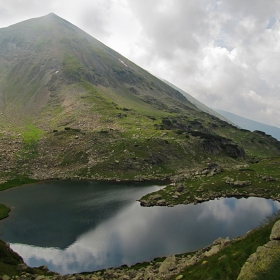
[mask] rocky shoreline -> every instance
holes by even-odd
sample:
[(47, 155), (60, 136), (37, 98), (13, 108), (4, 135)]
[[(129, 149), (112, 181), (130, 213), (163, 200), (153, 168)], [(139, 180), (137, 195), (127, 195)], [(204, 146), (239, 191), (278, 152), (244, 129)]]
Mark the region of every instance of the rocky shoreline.
[[(276, 177), (265, 173), (259, 173), (251, 169), (247, 166), (237, 169), (237, 172), (242, 173), (242, 177), (234, 176), (216, 164), (209, 163), (207, 168), (201, 170), (197, 170), (192, 173), (185, 174), (185, 181), (178, 175), (168, 178), (162, 178), (154, 180), (146, 180), (165, 183), (170, 179), (171, 184), (157, 192), (149, 194), (139, 200), (141, 205), (145, 207), (156, 206), (167, 206), (171, 207), (180, 204), (200, 203), (215, 199), (229, 197), (260, 197), (269, 198), (280, 202), (279, 169), (279, 160), (266, 162), (266, 166), (272, 166), (276, 171)], [(204, 266), (207, 262), (207, 258), (218, 252), (236, 240), (244, 238), (243, 237), (232, 240), (219, 238), (210, 245), (194, 253), (183, 254), (152, 261), (150, 263), (140, 264), (130, 267), (124, 266), (117, 268), (111, 268), (90, 273), (82, 273), (70, 275), (62, 275), (51, 272), (45, 267), (43, 269), (46, 273), (30, 273), (28, 268), (24, 263), (17, 267), (21, 275), (12, 277), (3, 274), (2, 279), (7, 280), (13, 279), (22, 280), (37, 280), (52, 279), (61, 280), (66, 279), (76, 280), (96, 279), (94, 280), (113, 279), (129, 279), (142, 280), (165, 279), (177, 276), (177, 279), (184, 279), (180, 273), (187, 267), (195, 264), (199, 262)], [(217, 181), (222, 186), (221, 190), (212, 185)], [(104, 179), (100, 181), (111, 181), (118, 182), (117, 178)], [(66, 179), (79, 180), (84, 178), (76, 177)], [(139, 178), (139, 181), (146, 181), (145, 178)], [(86, 178), (88, 181), (93, 179)]]
[[(195, 252), (177, 255), (172, 255), (165, 258), (159, 258), (147, 263), (139, 263), (131, 267), (123, 266), (115, 268), (110, 268), (98, 271), (63, 275), (49, 271), (46, 266), (39, 267), (41, 273), (34, 273), (33, 268), (29, 268), (26, 264), (22, 263), (18, 264), (17, 269), (20, 275), (16, 276), (1, 275), (0, 279), (5, 280), (105, 280), (109, 279), (116, 280), (152, 280), (175, 279), (186, 279), (183, 273), (184, 269), (190, 266), (200, 263), (201, 266), (206, 266), (208, 262), (208, 258), (218, 253), (225, 248), (237, 241), (243, 240), (252, 233), (249, 231), (245, 236), (236, 238), (231, 240), (228, 238), (219, 238), (210, 245)], [(278, 220), (272, 228), (269, 242), (263, 246), (258, 247), (257, 251), (250, 256), (243, 266), (237, 280), (252, 280), (259, 275), (274, 275), (273, 265), (278, 264), (280, 257), (280, 220)], [(218, 258), (218, 262), (228, 257), (226, 255), (222, 255)], [(276, 279), (274, 278), (266, 278), (269, 279)]]
[(202, 195), (194, 196), (192, 200), (189, 196), (182, 202), (177, 202), (176, 200), (183, 195), (189, 194), (189, 191), (182, 186), (178, 186), (174, 191), (167, 191), (166, 193), (172, 197), (173, 199), (169, 201), (163, 198), (162, 194), (150, 194), (147, 199), (140, 199), (139, 201), (141, 206), (145, 207), (162, 206), (174, 207), (175, 205), (182, 204), (196, 204), (206, 202), (212, 200), (223, 198), (233, 198), (231, 197), (240, 198), (256, 197), (270, 199), (280, 202), (280, 194), (276, 197), (268, 194), (266, 189), (260, 189), (250, 192), (246, 191), (242, 191), (235, 189), (231, 191), (219, 192), (213, 192), (205, 193)]
[[(29, 268), (26, 264), (18, 264), (17, 269), (20, 273), (20, 276), (9, 277), (8, 275), (3, 275), (2, 280), (59, 280), (99, 280), (114, 279), (131, 280), (129, 279), (138, 280), (146, 280), (169, 279), (170, 277), (178, 275), (184, 268), (195, 264), (205, 259), (203, 263), (206, 264), (207, 258), (217, 253), (222, 249), (230, 244), (230, 238), (219, 238), (210, 245), (193, 253), (169, 256), (165, 258), (161, 258), (162, 261), (152, 261), (147, 265), (140, 268), (133, 268), (142, 265), (141, 263), (131, 267), (124, 266), (116, 268), (107, 268), (109, 269), (88, 273), (79, 273), (68, 275), (61, 275), (57, 273), (48, 276), (44, 275), (32, 274), (27, 272)], [(45, 265), (44, 267), (39, 267), (47, 273), (51, 273)]]
[[(144, 207), (161, 206), (165, 206), (172, 207), (179, 204), (194, 204), (201, 203), (220, 198), (232, 198), (230, 197), (240, 198), (257, 197), (269, 199), (280, 202), (280, 191), (279, 176), (277, 172), (277, 177), (274, 177), (269, 174), (258, 174), (253, 170), (249, 169), (247, 165), (232, 172), (240, 172), (244, 178), (242, 179), (237, 175), (228, 170), (224, 171), (222, 167), (214, 163), (208, 163), (208, 167), (201, 170), (194, 171), (186, 176), (185, 180), (181, 178), (177, 181), (178, 178), (171, 178), (172, 183), (165, 188), (153, 193), (148, 194), (139, 199), (140, 204)], [(214, 186), (219, 185), (219, 187)]]

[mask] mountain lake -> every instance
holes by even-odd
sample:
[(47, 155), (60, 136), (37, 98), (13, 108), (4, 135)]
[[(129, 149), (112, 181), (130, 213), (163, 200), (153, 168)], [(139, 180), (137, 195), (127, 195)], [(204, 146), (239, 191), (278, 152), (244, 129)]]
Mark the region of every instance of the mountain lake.
[(48, 181), (10, 189), (0, 193), (0, 202), (12, 208), (9, 218), (0, 221), (1, 238), (10, 244), (11, 248), (22, 256), (25, 262), (30, 266), (36, 266), (47, 265), (50, 270), (65, 274), (97, 270), (110, 267), (120, 266), (125, 264), (130, 265), (140, 262), (153, 260), (153, 258), (197, 250), (210, 244), (219, 237), (228, 237), (233, 238), (241, 236), (264, 221), (266, 217), (280, 209), (280, 203), (271, 200), (260, 198), (228, 198), (218, 199), (200, 204), (180, 205), (173, 207), (153, 207), (149, 208), (141, 207), (137, 200), (147, 193), (156, 191), (163, 186), (140, 183), (110, 183), (90, 181)]

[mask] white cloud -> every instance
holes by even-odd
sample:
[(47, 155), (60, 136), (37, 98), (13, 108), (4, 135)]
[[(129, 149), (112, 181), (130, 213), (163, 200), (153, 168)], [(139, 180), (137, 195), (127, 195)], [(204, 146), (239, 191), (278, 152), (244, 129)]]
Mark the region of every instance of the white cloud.
[[(131, 3), (132, 10), (142, 25), (141, 47), (147, 51), (134, 59), (152, 72), (176, 84), (209, 106), (231, 111), (261, 121), (275, 125), (280, 126), (279, 114), (277, 109), (280, 105), (279, 100), (279, 84), (278, 80), (280, 48), (279, 23), (274, 21), (270, 29), (266, 29), (272, 19), (278, 16), (275, 11), (279, 11), (279, 1), (271, 1), (267, 7), (264, 1), (221, 1), (217, 6), (215, 1), (196, 1), (195, 4), (184, 1), (178, 1), (170, 7), (169, 2), (169, 10), (165, 8), (166, 1), (155, 1), (151, 3), (135, 1)], [(251, 92), (256, 92), (254, 97)]]

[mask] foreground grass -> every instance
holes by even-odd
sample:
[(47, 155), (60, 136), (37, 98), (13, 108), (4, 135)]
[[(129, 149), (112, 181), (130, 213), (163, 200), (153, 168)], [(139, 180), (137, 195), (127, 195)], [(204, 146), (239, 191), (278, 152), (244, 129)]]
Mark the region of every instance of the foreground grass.
[[(269, 241), (269, 237), (273, 226), (275, 222), (279, 219), (280, 216), (278, 212), (277, 216), (268, 219), (267, 223), (255, 229), (253, 229), (250, 233), (243, 237), (234, 241), (215, 255), (204, 259), (196, 264), (185, 269), (180, 273), (180, 277), (176, 279), (193, 279), (198, 280), (202, 279), (213, 280), (219, 279), (230, 280), (237, 279), (238, 276), (242, 267), (248, 258), (252, 253), (256, 252), (257, 248), (265, 244)], [(176, 276), (170, 279), (175, 279), (179, 276)]]
[[(5, 275), (12, 276), (19, 276), (21, 273), (21, 271), (17, 270), (18, 263), (19, 264), (25, 263), (24, 262), (21, 256), (20, 256), (12, 250), (10, 248), (4, 241), (0, 240), (0, 274), (1, 276)], [(28, 267), (25, 271), (25, 272), (30, 274), (31, 275), (43, 275), (50, 276), (55, 275), (55, 273), (45, 269), (42, 265), (41, 267), (33, 268)], [(33, 280), (37, 277), (33, 276), (32, 278)], [(28, 278), (24, 278), (22, 279), (26, 279)]]
[(5, 274), (10, 276), (17, 275), (18, 275), (19, 272), (16, 269), (18, 264), (23, 262), (22, 258), (11, 250), (10, 249), (6, 244), (6, 243), (1, 240), (0, 241), (0, 275), (4, 275)]

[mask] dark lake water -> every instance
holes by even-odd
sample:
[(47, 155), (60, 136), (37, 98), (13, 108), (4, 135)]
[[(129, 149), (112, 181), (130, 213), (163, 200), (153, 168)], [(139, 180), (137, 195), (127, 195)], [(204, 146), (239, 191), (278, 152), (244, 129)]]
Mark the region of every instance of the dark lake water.
[(155, 191), (162, 187), (156, 185), (134, 184), (102, 183), (86, 181), (82, 182), (64, 181), (66, 182), (48, 182), (14, 188), (0, 193), (0, 202), (12, 207), (10, 217), (0, 222), (1, 238), (11, 244), (11, 248), (20, 254), (28, 265), (33, 266), (47, 265), (49, 269), (64, 274), (87, 271), (91, 271), (125, 264), (130, 265), (139, 262), (151, 260), (156, 257), (196, 250), (210, 244), (219, 237), (228, 237), (232, 238), (243, 235), (252, 228), (258, 226), (267, 216), (280, 209), (280, 203), (260, 198), (237, 199), (230, 198), (211, 201), (195, 205), (180, 205), (172, 208), (162, 207), (143, 208), (136, 200), (148, 192)]

